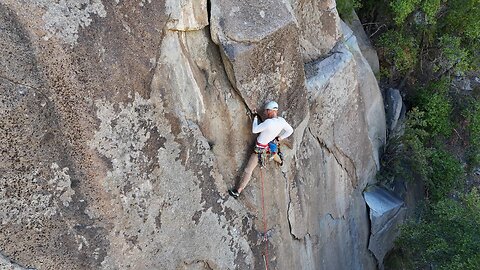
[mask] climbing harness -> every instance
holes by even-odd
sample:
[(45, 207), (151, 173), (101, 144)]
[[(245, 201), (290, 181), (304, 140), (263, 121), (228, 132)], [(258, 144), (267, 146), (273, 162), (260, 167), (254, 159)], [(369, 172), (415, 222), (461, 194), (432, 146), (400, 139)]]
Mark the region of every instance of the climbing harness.
[(265, 167), (268, 160), (273, 160), (279, 164), (281, 167), (283, 164), (283, 154), (280, 150), (280, 147), (276, 141), (272, 141), (267, 144), (261, 144), (257, 142), (254, 151), (258, 156), (258, 161), (261, 168)]
[(264, 196), (264, 185), (263, 168), (260, 169), (261, 183), (261, 189), (262, 187), (261, 194), (262, 203), (263, 217), (264, 232), (265, 252), (264, 257), (265, 269), (268, 270), (268, 247), (267, 228), (266, 213), (265, 209)]

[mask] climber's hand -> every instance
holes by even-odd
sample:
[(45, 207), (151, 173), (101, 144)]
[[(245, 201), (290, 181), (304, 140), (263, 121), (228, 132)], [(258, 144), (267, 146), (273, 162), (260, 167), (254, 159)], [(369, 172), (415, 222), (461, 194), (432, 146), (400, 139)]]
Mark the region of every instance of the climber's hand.
[(259, 117), (259, 116), (255, 108), (254, 110), (253, 108), (252, 112), (252, 116), (254, 120), (256, 116), (258, 119)]

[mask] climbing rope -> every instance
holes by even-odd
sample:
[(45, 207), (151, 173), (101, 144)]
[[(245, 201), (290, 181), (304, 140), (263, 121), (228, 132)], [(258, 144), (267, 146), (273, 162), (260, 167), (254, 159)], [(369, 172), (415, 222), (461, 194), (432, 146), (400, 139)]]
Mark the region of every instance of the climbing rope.
[(264, 234), (265, 250), (264, 261), (265, 265), (265, 269), (268, 270), (268, 247), (267, 228), (266, 213), (265, 209), (264, 196), (264, 185), (263, 168), (260, 168), (261, 184), (261, 196), (262, 202), (263, 216)]

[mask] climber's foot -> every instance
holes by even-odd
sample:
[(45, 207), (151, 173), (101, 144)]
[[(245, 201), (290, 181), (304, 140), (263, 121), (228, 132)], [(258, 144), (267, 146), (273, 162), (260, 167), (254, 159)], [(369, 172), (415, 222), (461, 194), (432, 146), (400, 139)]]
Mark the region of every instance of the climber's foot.
[(230, 195), (236, 199), (239, 197), (240, 193), (235, 189), (229, 189), (228, 191)]

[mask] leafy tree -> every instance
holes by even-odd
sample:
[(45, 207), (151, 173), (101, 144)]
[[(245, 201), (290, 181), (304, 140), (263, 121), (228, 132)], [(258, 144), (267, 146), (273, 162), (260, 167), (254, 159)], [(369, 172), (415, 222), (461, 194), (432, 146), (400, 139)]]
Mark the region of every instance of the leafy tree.
[(450, 118), (452, 111), (452, 105), (448, 95), (448, 91), (450, 83), (449, 80), (444, 79), (439, 81), (431, 83), (428, 87), (417, 90), (415, 98), (415, 105), (425, 112), (424, 117), (426, 123), (425, 127), (429, 134), (430, 138), (434, 138), (440, 135), (442, 135), (448, 138), (452, 132), (452, 123)]
[(430, 172), (430, 170), (428, 162), (431, 150), (424, 145), (424, 142), (429, 135), (426, 129), (425, 113), (417, 108), (413, 108), (408, 114), (405, 123), (405, 129), (403, 134), (399, 136), (390, 137), (384, 154), (382, 158), (382, 169), (377, 177), (385, 183), (396, 177), (400, 177), (412, 181), (419, 179), (426, 182)]
[(438, 55), (433, 62), (433, 71), (438, 73), (437, 77), (446, 73), (450, 71), (456, 74), (463, 74), (471, 69), (471, 53), (461, 45), (462, 38), (448, 35), (443, 36), (439, 37), (438, 42), (439, 47), (438, 51)]
[(469, 137), (469, 141), (468, 160), (471, 167), (475, 167), (480, 165), (480, 101), (473, 99), (463, 114), (467, 120), (468, 125)]
[(468, 41), (477, 41), (480, 37), (480, 0), (450, 0), (446, 2), (446, 10), (445, 8), (446, 15), (444, 16), (445, 20), (443, 24), (447, 32), (453, 35), (456, 35), (460, 37), (464, 37)]
[[(388, 87), (396, 87), (408, 94), (406, 102), (412, 109), (407, 112), (404, 134), (390, 137), (382, 159), (383, 166), (379, 175), (381, 180), (390, 180), (398, 177), (424, 182), (427, 192), (426, 209), (429, 209), (419, 222), (410, 222), (403, 228), (398, 247), (401, 265), (407, 269), (480, 269), (480, 231), (479, 195), (476, 189), (467, 194), (463, 192), (470, 189), (472, 182), (465, 181), (466, 173), (461, 161), (466, 150), (460, 148), (468, 146), (469, 151), (468, 160), (471, 167), (480, 165), (480, 101), (473, 99), (464, 111), (461, 102), (455, 99), (467, 93), (457, 93), (450, 83), (455, 76), (464, 76), (472, 72), (480, 72), (480, 0), (396, 0), (386, 1), (364, 0), (359, 15), (363, 22), (367, 22), (367, 31), (373, 38), (378, 50), (381, 67), (382, 83)], [(455, 148), (455, 155), (449, 153)], [(457, 114), (463, 110), (463, 115)]]
[(375, 41), (384, 50), (383, 54), (385, 58), (382, 67), (394, 67), (383, 73), (391, 78), (408, 75), (410, 70), (419, 71), (410, 75), (418, 79), (423, 79), (419, 74), (429, 74), (436, 73), (437, 79), (443, 76), (448, 76), (478, 68), (480, 43), (480, 0), (403, 0), (381, 1), (365, 0), (362, 4), (363, 18), (367, 21), (380, 20), (370, 25), (375, 25), (379, 28), (371, 30), (374, 34), (379, 33)]
[(402, 227), (402, 232), (397, 242), (404, 252), (408, 252), (416, 268), (419, 269), (429, 266), (434, 269), (440, 269), (449, 270), (453, 269), (472, 270), (480, 269), (480, 222), (480, 196), (477, 189), (474, 189), (466, 195), (461, 195), (458, 200), (448, 198), (440, 201), (433, 206), (429, 215), (424, 219), (419, 222), (409, 222)]
[(436, 24), (437, 18), (437, 14), (439, 13), (441, 6), (442, 0), (426, 0), (421, 3), (421, 9), (424, 13), (426, 22), (430, 24)]
[(414, 38), (410, 36), (404, 36), (401, 32), (395, 31), (388, 31), (382, 35), (378, 43), (383, 54), (385, 60), (392, 68), (392, 74), (399, 72), (399, 73), (404, 75), (414, 68), (418, 58), (417, 56), (418, 46)]
[(339, 14), (343, 19), (347, 19), (347, 20), (351, 19), (351, 15), (354, 10), (360, 8), (361, 4), (360, 0), (339, 0), (337, 1), (336, 2), (336, 7)]
[(430, 173), (426, 182), (429, 193), (429, 198), (433, 201), (438, 201), (447, 197), (453, 190), (459, 186), (463, 179), (464, 172), (461, 163), (451, 154), (444, 150), (434, 149), (429, 157), (429, 164), (431, 168)]
[(394, 20), (397, 25), (402, 25), (405, 21), (408, 16), (417, 9), (418, 6), (421, 2), (421, 0), (395, 0), (390, 2), (390, 6), (393, 12), (394, 16)]

